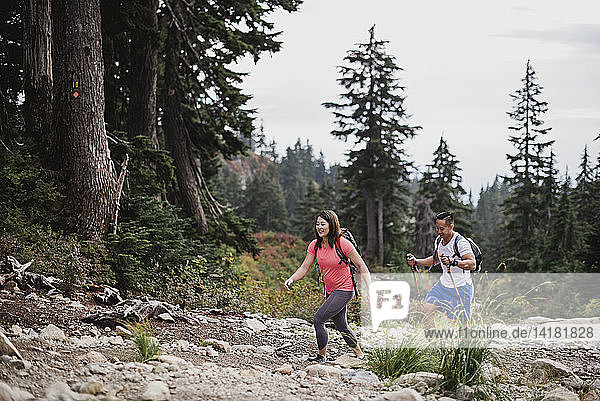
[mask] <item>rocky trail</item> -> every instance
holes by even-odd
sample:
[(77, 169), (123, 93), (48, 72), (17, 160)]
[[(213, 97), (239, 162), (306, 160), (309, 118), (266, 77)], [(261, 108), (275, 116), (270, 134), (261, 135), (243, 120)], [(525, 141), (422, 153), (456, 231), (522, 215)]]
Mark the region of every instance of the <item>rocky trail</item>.
[[(123, 326), (85, 323), (87, 316), (109, 313), (113, 307), (96, 304), (89, 294), (78, 293), (72, 300), (59, 295), (47, 296), (13, 290), (0, 290), (0, 401), (41, 400), (311, 400), (420, 400), (487, 399), (474, 388), (464, 387), (451, 392), (440, 388), (442, 376), (429, 372), (406, 375), (391, 383), (381, 379), (362, 367), (360, 361), (347, 355), (348, 350), (337, 332), (330, 330), (330, 363), (314, 365), (306, 361), (315, 349), (314, 329), (309, 322), (297, 318), (276, 319), (254, 314), (228, 314), (218, 310), (203, 310), (181, 313), (175, 318), (166, 312), (151, 321), (152, 334), (159, 340), (161, 352), (159, 357), (146, 363), (135, 362), (134, 346)], [(498, 366), (489, 366), (489, 374), (509, 400), (600, 400), (600, 350), (596, 349), (566, 350), (516, 350), (503, 352)]]

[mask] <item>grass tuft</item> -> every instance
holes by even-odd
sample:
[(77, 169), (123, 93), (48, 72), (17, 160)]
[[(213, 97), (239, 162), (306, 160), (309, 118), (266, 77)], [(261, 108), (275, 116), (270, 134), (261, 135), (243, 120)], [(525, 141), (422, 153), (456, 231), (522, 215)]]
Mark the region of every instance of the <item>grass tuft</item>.
[(132, 333), (132, 339), (135, 345), (137, 353), (135, 359), (136, 361), (144, 363), (156, 358), (156, 356), (160, 354), (160, 347), (158, 341), (152, 335), (149, 321), (147, 319), (141, 322), (125, 322), (124, 327)]

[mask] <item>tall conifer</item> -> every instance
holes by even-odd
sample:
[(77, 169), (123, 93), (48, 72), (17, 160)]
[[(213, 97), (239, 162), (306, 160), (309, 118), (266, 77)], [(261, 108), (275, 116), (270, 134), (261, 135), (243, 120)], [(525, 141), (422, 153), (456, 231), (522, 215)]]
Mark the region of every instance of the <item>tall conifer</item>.
[(344, 207), (352, 210), (350, 222), (355, 230), (360, 224), (360, 233), (366, 240), (364, 255), (371, 261), (377, 260), (380, 265), (384, 263), (385, 241), (394, 242), (392, 238), (385, 239), (386, 233), (393, 236), (394, 230), (401, 225), (402, 221), (394, 221), (391, 212), (393, 208), (407, 209), (407, 184), (412, 163), (408, 159), (403, 146), (406, 139), (413, 137), (419, 127), (407, 125), (408, 115), (404, 106), (403, 88), (395, 76), (403, 69), (397, 66), (395, 58), (386, 52), (386, 41), (376, 39), (374, 25), (369, 31), (370, 37), (368, 43), (359, 43), (356, 49), (348, 51), (345, 60), (347, 65), (338, 67), (341, 75), (337, 82), (344, 88), (340, 103), (328, 102), (322, 104), (333, 111), (338, 129), (331, 132), (335, 137), (355, 142), (348, 154), (348, 166), (343, 169), (343, 178), (347, 181), (348, 191)]

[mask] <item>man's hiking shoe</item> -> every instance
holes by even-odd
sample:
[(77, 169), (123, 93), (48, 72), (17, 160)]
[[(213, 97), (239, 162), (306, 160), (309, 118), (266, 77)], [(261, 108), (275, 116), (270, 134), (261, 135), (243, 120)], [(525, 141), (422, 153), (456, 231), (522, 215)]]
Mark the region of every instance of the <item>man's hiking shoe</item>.
[(315, 355), (317, 356), (309, 357), (307, 360), (307, 361), (317, 363), (323, 363), (327, 362), (327, 358), (319, 354)]

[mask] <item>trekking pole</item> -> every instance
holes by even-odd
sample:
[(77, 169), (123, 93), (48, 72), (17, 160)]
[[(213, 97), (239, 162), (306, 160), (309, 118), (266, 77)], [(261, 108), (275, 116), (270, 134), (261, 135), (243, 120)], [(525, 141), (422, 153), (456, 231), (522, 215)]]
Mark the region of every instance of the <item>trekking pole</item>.
[(465, 319), (467, 319), (467, 312), (461, 297), (459, 293), (453, 277), (450, 269), (450, 265), (448, 265), (447, 270), (448, 268), (448, 273), (450, 277), (454, 288), (461, 305), (463, 309), (463, 311), (465, 315)]

